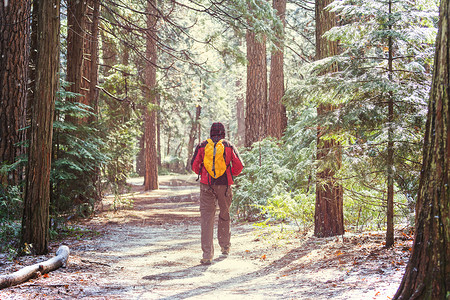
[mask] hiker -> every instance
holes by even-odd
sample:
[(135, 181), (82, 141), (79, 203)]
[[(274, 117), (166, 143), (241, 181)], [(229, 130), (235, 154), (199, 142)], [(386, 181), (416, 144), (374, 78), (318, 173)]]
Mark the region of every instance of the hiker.
[(220, 210), (218, 224), (218, 241), (223, 255), (228, 255), (230, 251), (230, 214), (229, 212), (232, 200), (232, 190), (233, 176), (239, 175), (243, 168), (243, 164), (240, 158), (237, 150), (229, 141), (225, 140), (225, 128), (222, 123), (217, 122), (212, 124), (210, 131), (210, 138), (197, 145), (191, 163), (192, 170), (201, 177), (200, 184), (200, 201), (201, 223), (201, 245), (203, 253), (203, 257), (200, 262), (202, 264), (211, 264), (214, 253), (213, 239), (214, 225), (214, 220), (217, 203)]

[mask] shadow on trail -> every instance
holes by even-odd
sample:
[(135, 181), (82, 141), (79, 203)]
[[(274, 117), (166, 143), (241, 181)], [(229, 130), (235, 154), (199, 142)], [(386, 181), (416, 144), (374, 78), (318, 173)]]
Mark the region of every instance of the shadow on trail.
[[(184, 242), (176, 243), (175, 243), (171, 245), (162, 245), (158, 248), (156, 249), (152, 249), (145, 252), (133, 254), (128, 254), (120, 255), (121, 259), (129, 259), (147, 257), (151, 255), (156, 255), (162, 253), (166, 253), (173, 250), (186, 248), (186, 247), (198, 244), (199, 242), (195, 240), (191, 241)], [(136, 245), (136, 248), (141, 248), (142, 246), (140, 245)], [(120, 247), (118, 247), (117, 250), (120, 250)], [(131, 248), (128, 245), (127, 248)]]
[[(204, 265), (198, 264), (198, 265), (190, 267), (185, 269), (179, 270), (172, 272), (168, 272), (159, 274), (144, 276), (142, 279), (153, 281), (153, 280), (160, 281), (179, 279), (192, 278), (201, 276), (211, 265)], [(225, 257), (220, 257), (216, 259), (214, 259), (214, 262), (218, 262), (222, 261), (227, 258)]]
[[(319, 247), (311, 238), (300, 248), (293, 249), (280, 259), (274, 261), (267, 266), (259, 270), (227, 279), (220, 282), (202, 286), (180, 293), (163, 298), (164, 300), (175, 299), (185, 299), (190, 297), (199, 296), (205, 293), (212, 292), (218, 288), (222, 289), (253, 280), (259, 277), (265, 276), (280, 270), (286, 267), (293, 262), (303, 257), (312, 251), (318, 249)], [(181, 270), (142, 277), (146, 280), (171, 280), (189, 277), (198, 277), (209, 268), (201, 265)], [(220, 257), (213, 262), (223, 261), (227, 257)]]

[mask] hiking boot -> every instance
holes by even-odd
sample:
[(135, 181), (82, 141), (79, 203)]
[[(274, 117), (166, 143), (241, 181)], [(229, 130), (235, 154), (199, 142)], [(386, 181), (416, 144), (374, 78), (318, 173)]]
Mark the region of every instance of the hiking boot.
[(202, 265), (210, 265), (212, 263), (212, 259), (201, 259), (200, 262)]
[(221, 247), (221, 250), (222, 254), (228, 256), (230, 251), (230, 247)]

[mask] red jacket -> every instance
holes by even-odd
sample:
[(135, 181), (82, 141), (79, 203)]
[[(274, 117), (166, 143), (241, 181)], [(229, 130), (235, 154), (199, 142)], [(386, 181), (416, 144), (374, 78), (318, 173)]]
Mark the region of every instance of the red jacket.
[(201, 176), (200, 182), (205, 184), (226, 185), (231, 185), (233, 182), (233, 176), (236, 176), (240, 174), (244, 166), (243, 162), (242, 162), (236, 149), (229, 141), (223, 140), (222, 142), (225, 148), (225, 161), (227, 166), (229, 166), (224, 174), (216, 179), (210, 176), (206, 169), (203, 166), (203, 160), (205, 153), (205, 146), (209, 143), (206, 141), (201, 142), (203, 143), (198, 144), (195, 150), (191, 163), (192, 170), (197, 174)]

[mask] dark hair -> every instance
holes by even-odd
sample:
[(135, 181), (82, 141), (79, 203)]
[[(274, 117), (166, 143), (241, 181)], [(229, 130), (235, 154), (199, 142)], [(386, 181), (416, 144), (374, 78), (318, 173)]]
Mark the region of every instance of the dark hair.
[(213, 137), (218, 140), (221, 139), (225, 138), (225, 128), (223, 124), (219, 122), (216, 122), (212, 124), (210, 131), (210, 137), (213, 138)]

